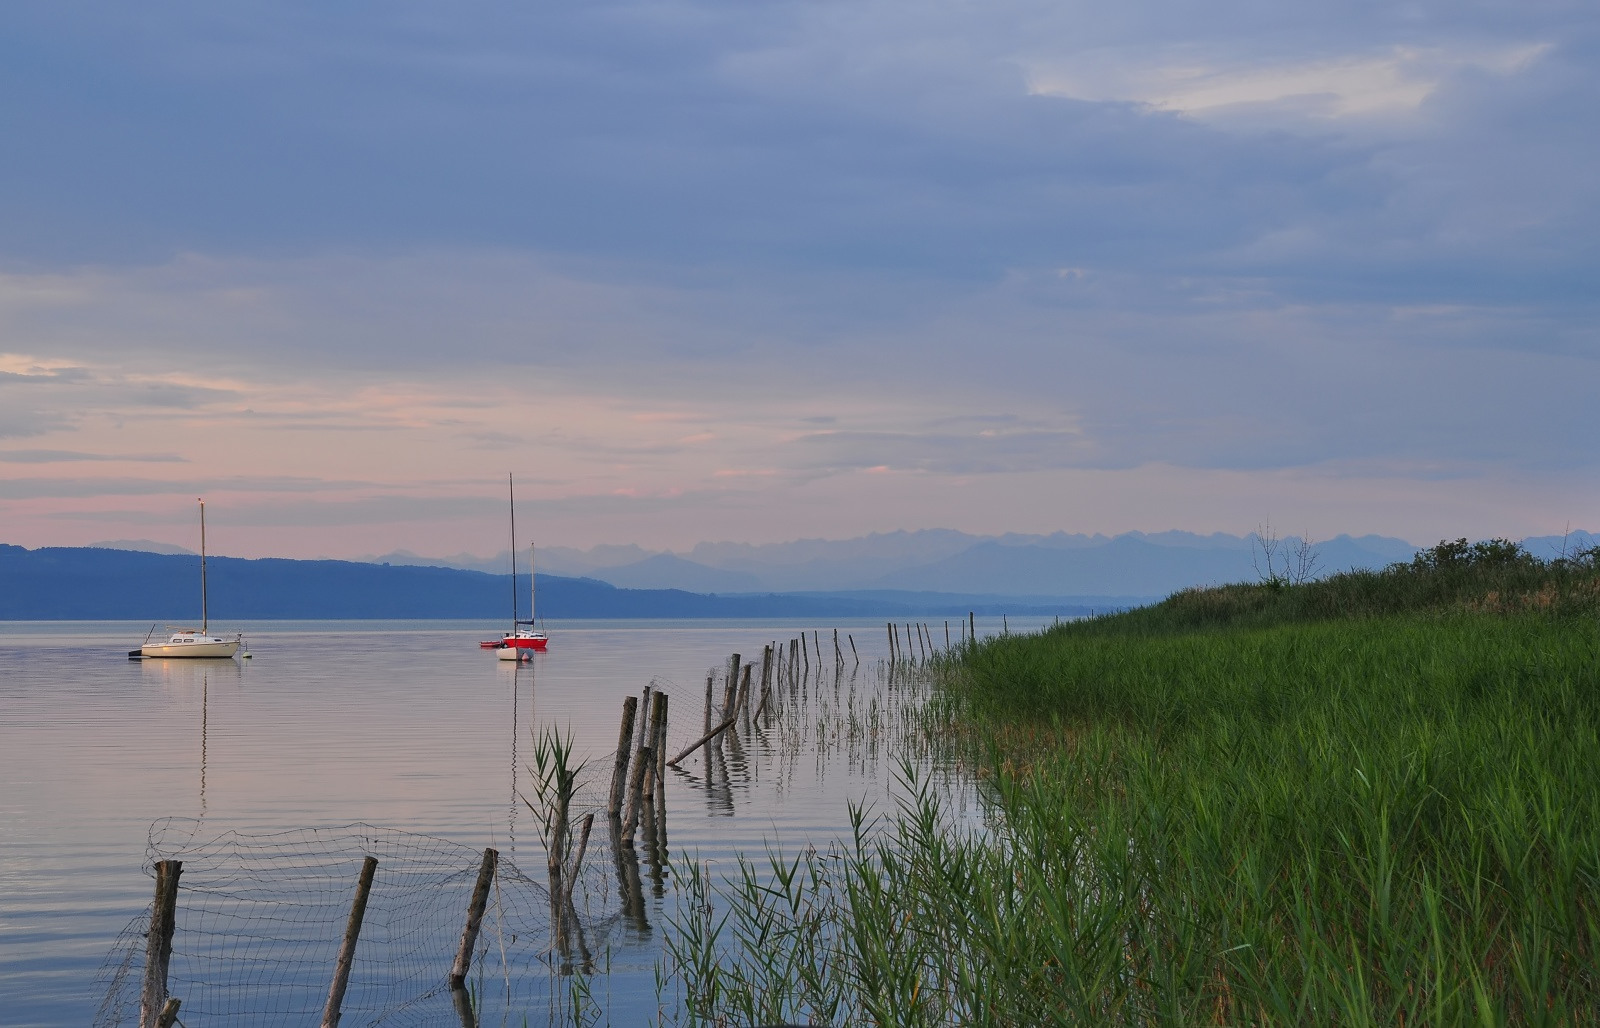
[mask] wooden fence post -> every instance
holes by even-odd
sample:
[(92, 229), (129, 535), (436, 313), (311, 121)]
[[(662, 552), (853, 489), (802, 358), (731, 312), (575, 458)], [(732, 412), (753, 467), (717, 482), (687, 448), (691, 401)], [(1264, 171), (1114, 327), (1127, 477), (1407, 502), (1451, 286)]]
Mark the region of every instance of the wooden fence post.
[(629, 745), (632, 740), (634, 723), (637, 707), (637, 698), (629, 695), (624, 700), (617, 753), (615, 759), (608, 806), (608, 815), (615, 816), (619, 814), (623, 801), (630, 758)]
[(475, 886), (469, 902), (469, 908), (457, 955), (450, 974), (451, 988), (461, 987), (469, 971), (472, 954), (480, 931), (489, 893), (497, 866), (498, 852), (492, 848), (485, 848)]
[(347, 988), (355, 950), (378, 861), (375, 857), (368, 856), (364, 859), (358, 882), (357, 891), (352, 906), (336, 963), (335, 970), (321, 1024), (323, 1028), (337, 1028), (341, 1014), (342, 1001)]
[(183, 862), (175, 860), (161, 860), (155, 864), (156, 884), (147, 940), (147, 951), (141, 999), (140, 1028), (156, 1028), (168, 1005), (167, 982), (174, 930), (178, 884)]
[(661, 693), (661, 713), (654, 757), (656, 763), (655, 774), (656, 806), (657, 817), (665, 818), (665, 790), (666, 748), (668, 744), (668, 725), (669, 697), (664, 693)]

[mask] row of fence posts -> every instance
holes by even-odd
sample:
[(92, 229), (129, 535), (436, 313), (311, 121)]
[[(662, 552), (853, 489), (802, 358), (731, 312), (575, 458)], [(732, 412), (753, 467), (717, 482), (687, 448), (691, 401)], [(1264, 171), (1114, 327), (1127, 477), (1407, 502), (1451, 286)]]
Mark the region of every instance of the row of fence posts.
[[(893, 622), (886, 622), (886, 632), (890, 655), (889, 659), (891, 667), (903, 664), (914, 664), (923, 663), (939, 653), (932, 631), (925, 622), (909, 622), (904, 625), (904, 639), (901, 635), (901, 626)], [(965, 646), (975, 642), (975, 612), (970, 612), (965, 624), (958, 621), (958, 645)], [(944, 638), (944, 652), (952, 650), (950, 623), (947, 619), (943, 624)]]
[[(728, 734), (743, 718), (746, 725), (766, 711), (775, 688), (787, 684), (793, 691), (810, 673), (813, 652), (819, 673), (823, 665), (819, 631), (812, 631), (809, 647), (805, 634), (763, 647), (758, 681), (753, 682), (756, 666), (735, 653), (730, 656), (720, 705), (713, 705), (715, 675), (707, 677), (702, 736), (672, 758), (667, 757), (668, 694), (647, 685), (642, 697), (628, 696), (624, 701), (607, 812), (625, 917), (643, 919), (643, 899), (633, 841), (642, 823), (656, 877), (665, 859), (665, 773), (703, 747), (720, 751)], [(167, 994), (181, 860), (156, 862), (156, 892), (150, 923), (140, 1009), (140, 1028), (172, 1028), (182, 1001)], [(590, 959), (573, 903), (573, 893), (588, 846), (595, 814), (585, 815), (575, 852), (568, 854), (570, 790), (558, 790), (557, 808), (553, 813), (548, 869), (554, 943), (569, 960), (574, 940), (585, 963)], [(498, 864), (498, 850), (485, 848), (460, 943), (449, 977), (453, 1003), (464, 1028), (475, 1028), (476, 1022), (465, 983)], [(322, 1018), (322, 1028), (336, 1028), (378, 862), (369, 855), (363, 861)], [(888, 623), (891, 664), (911, 659), (894, 623)], [(924, 659), (935, 649), (927, 626), (919, 623), (917, 638)], [(847, 665), (838, 630), (832, 630), (836, 673)], [(852, 634), (845, 637), (857, 667), (861, 661)], [(970, 612), (965, 639), (976, 638)], [(753, 688), (758, 697), (753, 715), (750, 702)], [(946, 649), (949, 645), (949, 622), (945, 623)], [(912, 639), (911, 624), (906, 625), (906, 640)]]
[[(169, 859), (155, 862), (156, 890), (147, 934), (145, 970), (142, 983), (139, 1028), (172, 1028), (181, 1007), (181, 999), (168, 995), (168, 977), (175, 929), (178, 885), (183, 865), (181, 860)], [(337, 1028), (353, 964), (355, 952), (378, 864), (377, 858), (369, 855), (363, 859), (356, 890), (343, 933), (321, 1022), (322, 1028)], [(485, 849), (461, 939), (449, 976), (453, 1002), (465, 1028), (477, 1028), (465, 982), (483, 918), (499, 854), (492, 848)]]

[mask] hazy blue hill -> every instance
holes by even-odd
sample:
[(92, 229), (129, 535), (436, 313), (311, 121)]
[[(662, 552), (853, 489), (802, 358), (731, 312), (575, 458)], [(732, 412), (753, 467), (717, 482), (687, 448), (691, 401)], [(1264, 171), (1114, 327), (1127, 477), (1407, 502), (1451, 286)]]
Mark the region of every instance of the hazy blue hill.
[[(208, 558), (210, 609), (214, 620), (269, 618), (426, 618), (481, 617), (497, 623), (510, 615), (510, 577), (444, 568), (372, 564), (325, 560), (313, 560)], [(40, 620), (77, 619), (146, 619), (176, 623), (199, 622), (199, 558), (113, 550), (0, 546), (0, 618)], [(732, 599), (671, 590), (622, 590), (600, 581), (539, 576), (540, 612), (548, 617), (752, 616), (797, 614), (817, 605), (815, 601), (780, 603), (777, 598)]]
[[(510, 614), (510, 576), (438, 567), (390, 565), (343, 561), (212, 557), (208, 559), (211, 616), (215, 622), (271, 618), (482, 618), (496, 627)], [(0, 543), (0, 620), (142, 620), (178, 624), (199, 623), (199, 557), (91, 548), (24, 548)], [(958, 617), (969, 608), (982, 613), (1083, 613), (1088, 608), (1048, 596), (1012, 601), (919, 593), (745, 594), (708, 595), (673, 589), (624, 589), (591, 579), (540, 575), (538, 579), (539, 613), (549, 618), (776, 617), (803, 619), (850, 617)]]

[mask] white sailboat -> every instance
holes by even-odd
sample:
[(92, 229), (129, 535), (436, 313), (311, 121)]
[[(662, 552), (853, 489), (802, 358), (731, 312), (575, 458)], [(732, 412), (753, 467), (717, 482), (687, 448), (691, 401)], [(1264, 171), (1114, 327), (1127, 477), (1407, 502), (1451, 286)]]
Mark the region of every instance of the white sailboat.
[(200, 551), (201, 563), (202, 628), (198, 630), (187, 628), (173, 630), (165, 642), (151, 642), (149, 633), (139, 649), (129, 651), (129, 658), (233, 658), (242, 647), (242, 634), (236, 635), (232, 640), (209, 634), (207, 591), (204, 504), (203, 499), (199, 501), (200, 513), (201, 541)]

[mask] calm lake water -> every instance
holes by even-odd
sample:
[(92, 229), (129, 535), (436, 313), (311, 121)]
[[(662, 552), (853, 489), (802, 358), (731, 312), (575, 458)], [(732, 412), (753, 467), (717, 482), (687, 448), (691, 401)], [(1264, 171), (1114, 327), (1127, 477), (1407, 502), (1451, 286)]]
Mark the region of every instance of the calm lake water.
[[(552, 622), (550, 650), (520, 668), (476, 647), (498, 627), (475, 622), (269, 622), (214, 625), (244, 632), (254, 657), (247, 661), (128, 661), (124, 654), (144, 637), (148, 624), (0, 623), (0, 985), (6, 1025), (90, 1024), (105, 993), (94, 981), (119, 934), (149, 905), (152, 883), (144, 868), (152, 823), (174, 817), (197, 839), (360, 823), (439, 838), (474, 849), (492, 845), (529, 874), (545, 866), (537, 825), (517, 794), (533, 794), (527, 770), (535, 730), (555, 725), (572, 732), (578, 755), (598, 758), (590, 779), (606, 782), (623, 699), (653, 681), (670, 695), (673, 745), (701, 734), (706, 675), (736, 651), (758, 662), (765, 642), (789, 640), (803, 628), (790, 623), (698, 620)], [(795, 723), (789, 731), (750, 734), (709, 782), (703, 762), (693, 758), (665, 784), (670, 854), (730, 864), (736, 854), (827, 845), (847, 829), (847, 802), (886, 799), (896, 766), (892, 735), (871, 726), (851, 743)], [(888, 649), (882, 621), (820, 625), (828, 679), (808, 682), (808, 717), (876, 717), (890, 701), (880, 670)], [(656, 931), (613, 932), (596, 941), (607, 1021), (644, 1024), (657, 1010), (653, 971), (671, 893), (650, 892), (642, 920)], [(834, 682), (831, 628), (853, 635), (862, 663)], [(1043, 622), (1011, 620), (1011, 631), (1036, 629)], [(1000, 630), (998, 619), (979, 622), (979, 636)]]

